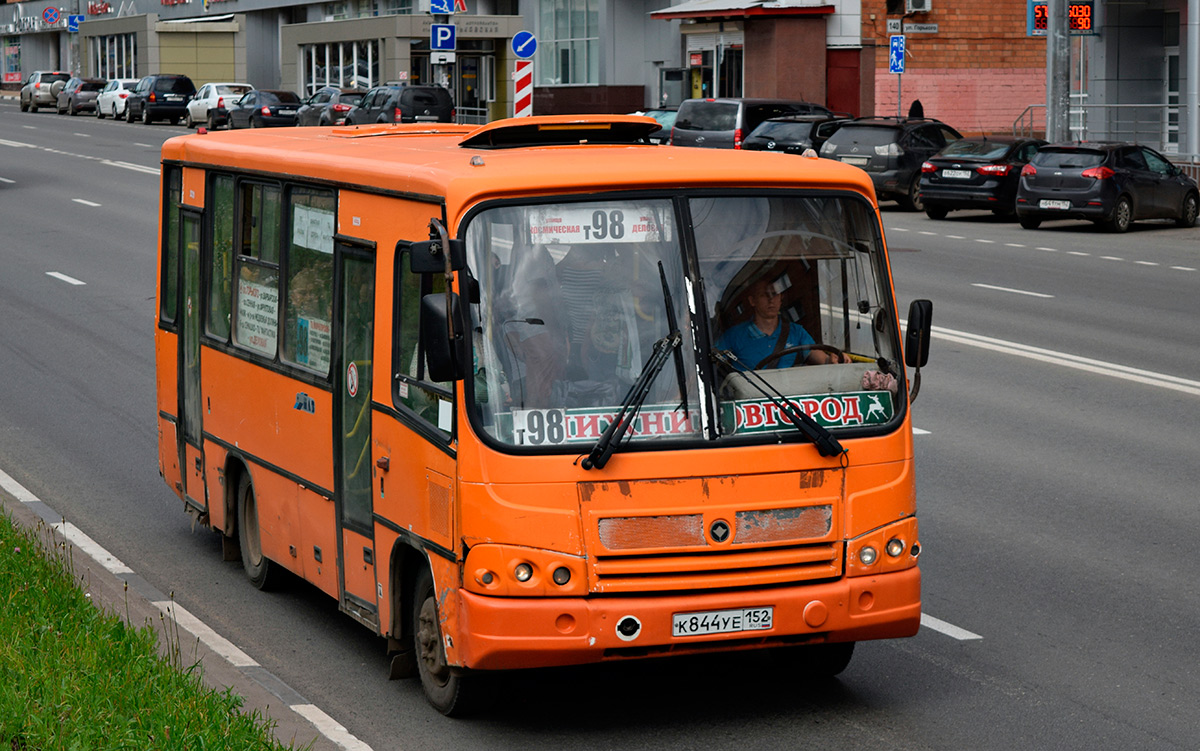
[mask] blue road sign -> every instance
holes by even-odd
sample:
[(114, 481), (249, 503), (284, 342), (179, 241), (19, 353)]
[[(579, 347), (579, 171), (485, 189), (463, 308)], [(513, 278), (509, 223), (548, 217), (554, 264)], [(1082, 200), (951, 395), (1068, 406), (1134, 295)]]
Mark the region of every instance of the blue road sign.
[(48, 7), (43, 10), (42, 15), (43, 19), (46, 24), (53, 25), (58, 23), (60, 17), (58, 8)]
[(896, 74), (902, 74), (905, 70), (905, 35), (890, 35), (890, 42), (889, 65), (889, 73)]
[(67, 24), (67, 28), (69, 32), (78, 32), (80, 24), (85, 20), (85, 15), (68, 15)]
[(536, 51), (537, 47), (537, 41), (535, 36), (532, 32), (526, 31), (519, 31), (513, 37), (511, 43), (511, 47), (513, 51), (519, 58), (528, 59), (532, 57)]
[(430, 0), (430, 13), (435, 14), (453, 14), (455, 11), (455, 4), (454, 0)]
[(456, 51), (456, 26), (452, 24), (431, 24), (431, 30), (430, 49), (437, 51)]

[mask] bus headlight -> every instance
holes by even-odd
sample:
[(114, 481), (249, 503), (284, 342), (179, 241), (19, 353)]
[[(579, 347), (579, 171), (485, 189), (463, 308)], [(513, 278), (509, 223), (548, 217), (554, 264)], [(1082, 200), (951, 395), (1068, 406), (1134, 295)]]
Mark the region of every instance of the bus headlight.
[(872, 546), (863, 546), (858, 553), (858, 560), (864, 565), (869, 566), (874, 564), (877, 559), (877, 552)]
[(585, 558), (550, 550), (492, 543), (482, 543), (469, 548), (464, 566), (463, 586), (466, 590), (479, 594), (498, 596), (547, 596), (551, 597), (584, 596), (588, 593), (587, 563)]
[(912, 516), (900, 520), (859, 535), (845, 542), (846, 576), (878, 576), (916, 567), (920, 549), (917, 519)]
[(517, 565), (514, 571), (514, 575), (517, 581), (524, 583), (530, 580), (533, 574), (533, 568), (527, 563), (522, 563)]
[(904, 542), (898, 538), (893, 538), (888, 541), (886, 548), (886, 551), (888, 555), (894, 558), (899, 556), (904, 553), (906, 547)]

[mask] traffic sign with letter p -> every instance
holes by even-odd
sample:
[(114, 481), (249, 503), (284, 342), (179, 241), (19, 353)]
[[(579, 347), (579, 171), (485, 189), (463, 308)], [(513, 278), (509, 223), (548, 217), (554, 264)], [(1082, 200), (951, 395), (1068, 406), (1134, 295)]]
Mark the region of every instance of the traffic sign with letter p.
[(431, 28), (430, 49), (438, 51), (452, 51), (456, 50), (456, 26), (452, 24), (432, 24)]

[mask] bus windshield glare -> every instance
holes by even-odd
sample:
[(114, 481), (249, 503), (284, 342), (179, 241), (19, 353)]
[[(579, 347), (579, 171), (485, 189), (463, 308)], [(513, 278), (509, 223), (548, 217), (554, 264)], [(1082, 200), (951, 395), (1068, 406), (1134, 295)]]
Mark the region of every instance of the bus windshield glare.
[(904, 376), (875, 215), (866, 201), (848, 194), (792, 193), (549, 203), (488, 208), (473, 217), (466, 232), (470, 269), (480, 293), (473, 303), (473, 414), (488, 437), (505, 447), (569, 447), (583, 451), (596, 442), (630, 397), (631, 389), (676, 321), (680, 341), (665, 364), (660, 362), (624, 439), (626, 447), (670, 441), (739, 439), (774, 442), (797, 427), (785, 412), (794, 405), (828, 431), (883, 425), (898, 416), (896, 393)]

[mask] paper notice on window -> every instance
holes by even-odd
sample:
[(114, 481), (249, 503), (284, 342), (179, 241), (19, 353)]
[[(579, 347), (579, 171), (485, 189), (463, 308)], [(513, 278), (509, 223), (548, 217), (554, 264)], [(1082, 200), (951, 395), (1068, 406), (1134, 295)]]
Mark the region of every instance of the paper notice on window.
[(330, 367), (331, 347), (331, 322), (301, 317), (297, 319), (296, 338), (296, 362), (323, 373), (327, 373)]
[(335, 212), (302, 205), (293, 205), (292, 230), (292, 241), (293, 245), (310, 249), (327, 254), (333, 254), (333, 237), (335, 233)]
[(237, 323), (235, 335), (237, 343), (268, 356), (275, 355), (278, 326), (278, 291), (273, 287), (259, 284), (242, 278), (239, 282), (237, 301)]

